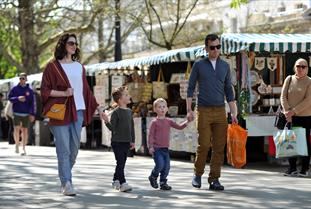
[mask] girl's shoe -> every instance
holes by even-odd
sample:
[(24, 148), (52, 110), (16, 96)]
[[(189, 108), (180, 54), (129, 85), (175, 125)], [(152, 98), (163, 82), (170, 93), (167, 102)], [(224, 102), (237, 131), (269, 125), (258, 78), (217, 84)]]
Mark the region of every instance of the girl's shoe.
[(18, 155), (19, 151), (19, 145), (15, 145), (15, 153), (17, 153)]
[(300, 171), (298, 174), (299, 177), (307, 177), (308, 176), (308, 172), (306, 171)]

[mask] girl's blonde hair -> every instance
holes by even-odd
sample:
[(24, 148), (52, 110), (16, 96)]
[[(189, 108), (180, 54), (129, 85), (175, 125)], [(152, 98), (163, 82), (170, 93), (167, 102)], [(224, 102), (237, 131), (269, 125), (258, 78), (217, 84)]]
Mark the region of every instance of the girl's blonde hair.
[(167, 106), (167, 104), (166, 100), (162, 98), (160, 98), (156, 99), (153, 103), (153, 108), (154, 108), (160, 103), (165, 103)]

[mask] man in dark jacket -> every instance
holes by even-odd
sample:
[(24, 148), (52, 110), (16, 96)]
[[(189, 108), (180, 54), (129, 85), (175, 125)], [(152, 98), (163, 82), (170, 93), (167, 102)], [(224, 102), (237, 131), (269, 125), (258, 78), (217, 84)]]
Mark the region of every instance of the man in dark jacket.
[(22, 155), (26, 155), (25, 147), (27, 143), (28, 137), (28, 131), (29, 121), (34, 121), (34, 95), (33, 91), (26, 82), (27, 82), (27, 73), (21, 73), (19, 77), (20, 81), (18, 85), (12, 88), (9, 94), (9, 99), (13, 104), (13, 114), (14, 134), (14, 138), (16, 146), (15, 152), (19, 154), (19, 146), (20, 132), (21, 136), (23, 145), (23, 151)]

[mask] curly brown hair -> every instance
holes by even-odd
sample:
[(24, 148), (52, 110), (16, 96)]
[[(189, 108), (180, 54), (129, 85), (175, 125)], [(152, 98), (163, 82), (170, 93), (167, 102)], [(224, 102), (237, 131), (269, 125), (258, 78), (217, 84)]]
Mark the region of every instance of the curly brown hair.
[[(68, 40), (70, 37), (74, 37), (76, 40), (77, 42), (77, 38), (75, 34), (71, 34), (67, 33), (63, 35), (62, 35), (59, 39), (56, 45), (54, 53), (54, 58), (58, 60), (60, 60), (64, 58), (67, 54), (66, 48), (66, 44)], [(75, 54), (72, 55), (72, 60), (75, 61), (79, 61), (80, 57), (80, 50), (77, 45)]]

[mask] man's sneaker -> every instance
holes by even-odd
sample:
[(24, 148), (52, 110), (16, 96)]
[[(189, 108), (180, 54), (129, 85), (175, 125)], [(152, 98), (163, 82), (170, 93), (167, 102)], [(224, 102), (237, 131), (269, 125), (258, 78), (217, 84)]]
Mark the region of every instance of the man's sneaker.
[(298, 174), (297, 170), (295, 169), (296, 170), (292, 169), (288, 169), (286, 172), (285, 171), (283, 175), (286, 176), (297, 176)]
[(15, 145), (15, 153), (17, 153), (18, 155), (19, 151), (19, 145)]
[(66, 196), (75, 196), (76, 194), (76, 192), (75, 192), (73, 187), (71, 183), (69, 182), (70, 181), (66, 182), (65, 186), (62, 187), (62, 194)]
[(219, 181), (220, 180), (215, 180), (211, 182), (209, 188), (211, 190), (215, 190), (219, 191), (224, 190), (224, 186), (221, 185)]
[(148, 178), (151, 186), (156, 189), (159, 187), (159, 186), (157, 182), (157, 178), (156, 178), (151, 175), (148, 177)]
[(120, 190), (120, 185), (121, 187), (119, 180), (116, 180), (112, 182), (112, 187), (117, 190)]
[(194, 175), (192, 181), (192, 186), (196, 188), (201, 188), (201, 176)]
[(170, 186), (166, 183), (161, 184), (160, 182), (160, 189), (163, 190), (172, 190), (172, 187)]
[(298, 174), (299, 177), (307, 177), (308, 176), (308, 172), (306, 171), (300, 171)]
[(123, 183), (122, 185), (121, 183), (120, 190), (118, 191), (123, 192), (127, 192), (132, 190), (132, 187), (127, 184), (128, 183)]

